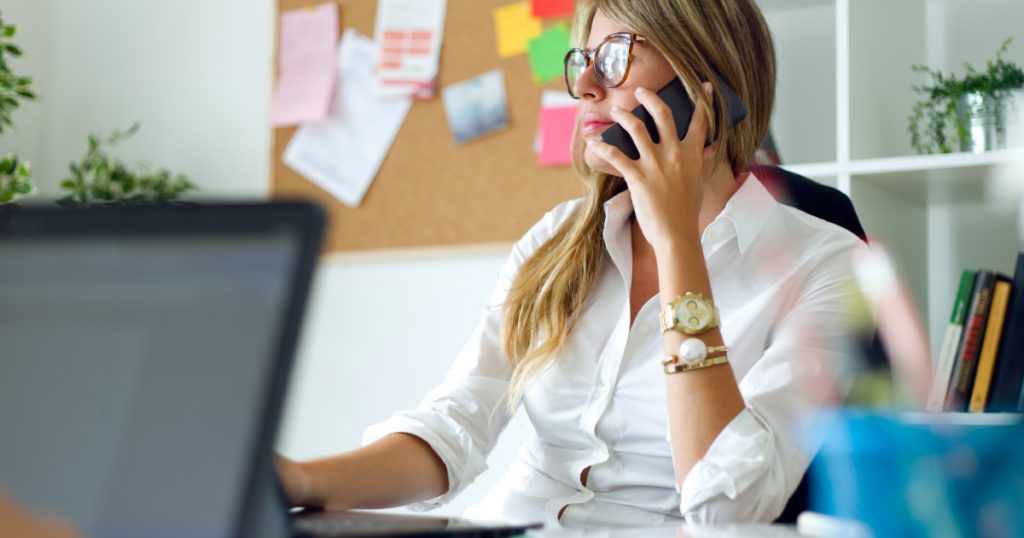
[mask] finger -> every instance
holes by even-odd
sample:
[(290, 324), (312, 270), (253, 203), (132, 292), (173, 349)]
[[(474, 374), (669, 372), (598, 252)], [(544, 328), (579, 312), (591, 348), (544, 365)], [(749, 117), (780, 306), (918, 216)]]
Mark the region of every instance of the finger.
[[(683, 141), (685, 145), (693, 145), (698, 144), (703, 148), (709, 129), (709, 123), (703, 107), (695, 106), (687, 132), (686, 136)], [(704, 90), (708, 95), (713, 107), (713, 88), (710, 82), (705, 82), (702, 86)]]
[(639, 170), (637, 165), (637, 161), (632, 160), (616, 147), (599, 140), (592, 139), (587, 142), (591, 150), (599, 157), (613, 166), (619, 172), (622, 177), (638, 175)]
[(635, 93), (639, 102), (646, 108), (653, 118), (657, 127), (661, 140), (669, 139), (674, 141), (679, 140), (678, 135), (677, 128), (670, 108), (656, 92), (649, 91), (642, 87), (638, 87)]
[(612, 119), (621, 125), (631, 137), (641, 157), (652, 154), (654, 150), (654, 143), (643, 121), (638, 118), (629, 111), (621, 108), (616, 107), (611, 110)]

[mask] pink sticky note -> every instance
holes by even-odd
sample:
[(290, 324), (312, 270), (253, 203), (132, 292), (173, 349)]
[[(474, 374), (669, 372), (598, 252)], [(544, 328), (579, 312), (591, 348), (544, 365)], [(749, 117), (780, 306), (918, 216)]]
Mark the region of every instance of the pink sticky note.
[(331, 1), (310, 9), (301, 9), (283, 12), (281, 18), (279, 62), (279, 78), (270, 114), (270, 123), (274, 126), (283, 126), (324, 121), (328, 118), (337, 77), (338, 7), (337, 2)]
[(540, 112), (540, 151), (538, 157), (538, 164), (547, 166), (571, 164), (573, 132), (576, 124), (577, 106), (564, 106), (555, 108), (543, 108)]

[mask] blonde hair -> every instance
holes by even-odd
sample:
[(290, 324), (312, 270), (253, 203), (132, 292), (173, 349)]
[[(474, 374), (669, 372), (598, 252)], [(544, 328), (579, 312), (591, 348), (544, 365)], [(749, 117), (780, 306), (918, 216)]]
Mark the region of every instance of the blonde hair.
[[(733, 171), (742, 170), (767, 133), (773, 105), (776, 73), (774, 48), (770, 32), (754, 0), (578, 0), (574, 18), (573, 39), (577, 47), (585, 48), (595, 13), (600, 10), (612, 21), (644, 37), (664, 55), (682, 81), (691, 99), (706, 113), (712, 133), (726, 132), (717, 142), (718, 148), (711, 166), (728, 162)], [(603, 232), (605, 202), (627, 188), (623, 179), (591, 169), (583, 160), (584, 144), (577, 142), (573, 160), (573, 169), (584, 185), (585, 197), (564, 224), (520, 266), (502, 308), (501, 347), (513, 373), (506, 397), (507, 409), (513, 415), (530, 382), (555, 362), (564, 349), (578, 312), (595, 282), (605, 251)], [(715, 87), (715, 96), (721, 96), (713, 72), (728, 82), (748, 109), (748, 117), (727, 132), (727, 116), (722, 99), (715, 98), (713, 105), (700, 84), (708, 79)], [(574, 136), (579, 141), (579, 121)]]

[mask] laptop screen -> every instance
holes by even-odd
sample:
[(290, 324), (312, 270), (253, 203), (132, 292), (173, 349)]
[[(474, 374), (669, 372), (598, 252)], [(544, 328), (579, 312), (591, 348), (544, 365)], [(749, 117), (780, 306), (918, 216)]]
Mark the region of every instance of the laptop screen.
[(224, 537), (234, 532), (252, 462), (248, 458), (261, 426), (264, 399), (278, 347), (300, 241), (296, 233), (268, 231), (262, 234), (44, 237), (0, 240), (0, 482), (18, 501), (34, 511), (59, 515), (94, 537)]

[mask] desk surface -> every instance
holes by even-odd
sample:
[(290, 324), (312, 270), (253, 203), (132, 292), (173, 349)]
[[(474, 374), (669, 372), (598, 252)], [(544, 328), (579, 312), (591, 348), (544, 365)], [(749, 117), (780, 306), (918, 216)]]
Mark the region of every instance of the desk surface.
[(666, 526), (627, 528), (604, 528), (581, 530), (577, 529), (565, 530), (541, 530), (528, 532), (527, 538), (807, 538), (797, 532), (795, 526), (783, 525), (740, 525), (708, 526), (668, 525)]

